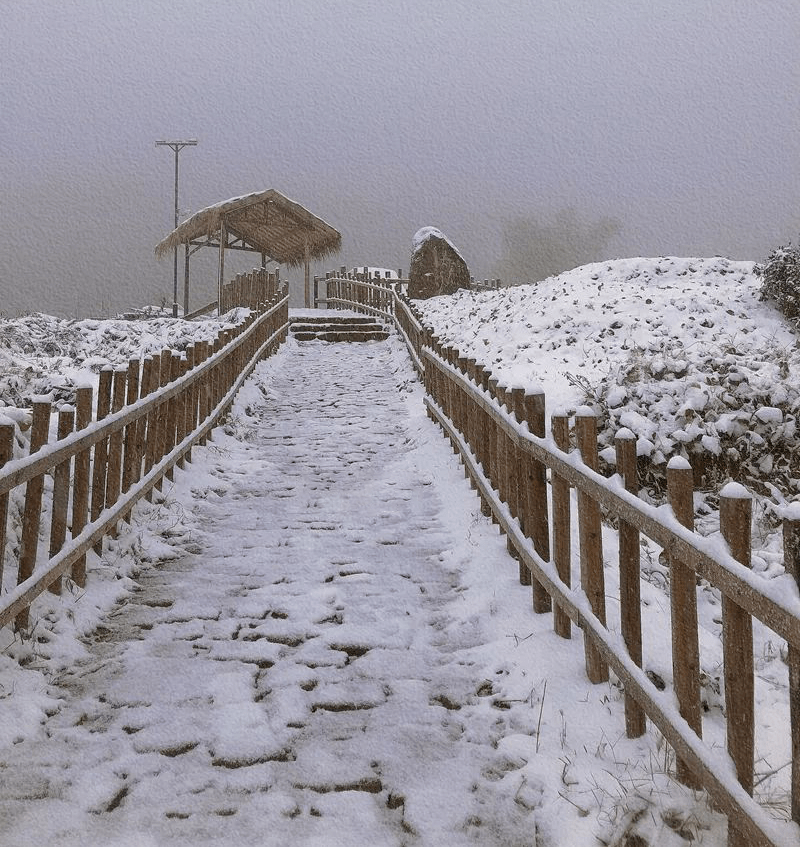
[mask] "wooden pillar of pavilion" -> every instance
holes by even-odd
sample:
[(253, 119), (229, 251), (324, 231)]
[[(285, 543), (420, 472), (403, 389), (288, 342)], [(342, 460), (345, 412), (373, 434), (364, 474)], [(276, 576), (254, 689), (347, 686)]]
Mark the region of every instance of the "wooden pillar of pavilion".
[(218, 279), (218, 314), (221, 314), (222, 304), (222, 294), (224, 282), (224, 254), (227, 237), (227, 228), (224, 216), (221, 221), (220, 229), (219, 246)]
[(305, 308), (311, 308), (310, 272), (310, 250), (308, 238), (306, 237), (304, 245), (304, 278)]
[(190, 255), (189, 244), (187, 241), (185, 244), (184, 271), (184, 318), (189, 312), (189, 259)]

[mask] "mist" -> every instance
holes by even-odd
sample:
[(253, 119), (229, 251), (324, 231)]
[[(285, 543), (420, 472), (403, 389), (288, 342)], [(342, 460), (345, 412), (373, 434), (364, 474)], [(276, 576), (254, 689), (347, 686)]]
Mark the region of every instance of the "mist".
[(534, 282), (590, 262), (598, 261), (606, 257), (609, 242), (621, 233), (621, 226), (618, 220), (606, 217), (591, 221), (582, 219), (575, 208), (566, 208), (557, 211), (552, 217), (538, 218), (517, 218), (506, 222), (503, 228), (503, 241), (504, 251), (502, 263), (503, 279), (506, 284), (517, 284)]
[[(423, 225), (437, 226), (457, 245), (475, 277), (536, 278), (544, 271), (523, 267), (544, 251), (526, 243), (528, 235), (561, 242), (559, 262), (634, 256), (673, 255), (763, 259), (774, 246), (797, 238), (800, 222), (796, 199), (800, 194), (800, 67), (795, 58), (800, 22), (794, 2), (595, 1), (590, 4), (526, 2), (317, 2), (306, 0), (237, 3), (222, 7), (203, 0), (59, 3), (49, 0), (26, 5), (0, 0), (4, 25), (0, 38), (0, 312), (42, 311), (73, 317), (102, 314), (172, 298), (172, 261), (156, 262), (152, 250), (173, 226), (173, 160), (171, 150), (154, 147), (155, 139), (198, 138), (198, 145), (180, 154), (180, 216), (243, 193), (274, 187), (342, 231), (343, 248), (328, 266), (376, 265), (408, 270), (413, 232)], [(191, 307), (208, 302), (216, 291), (216, 258), (209, 249), (192, 260)], [(231, 274), (251, 268), (260, 257), (233, 255), (225, 264)], [(599, 233), (592, 226), (604, 220), (615, 224)], [(300, 272), (282, 271), (298, 284)]]

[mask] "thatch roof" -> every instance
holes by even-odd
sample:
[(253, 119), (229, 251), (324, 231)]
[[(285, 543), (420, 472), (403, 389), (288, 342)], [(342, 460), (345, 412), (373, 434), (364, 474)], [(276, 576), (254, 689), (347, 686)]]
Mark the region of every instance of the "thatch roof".
[(193, 214), (155, 247), (155, 254), (160, 258), (182, 244), (197, 243), (196, 239), (219, 240), (223, 219), (229, 238), (240, 240), (247, 247), (257, 252), (265, 253), (269, 258), (283, 265), (299, 266), (305, 263), (307, 241), (310, 260), (320, 260), (340, 250), (342, 237), (338, 231), (300, 205), (290, 200), (272, 188), (215, 204)]

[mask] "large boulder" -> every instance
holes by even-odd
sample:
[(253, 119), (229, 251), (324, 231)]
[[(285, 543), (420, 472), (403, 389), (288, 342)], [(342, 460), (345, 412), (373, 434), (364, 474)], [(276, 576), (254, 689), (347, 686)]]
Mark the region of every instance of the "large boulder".
[(470, 288), (470, 273), (466, 263), (458, 251), (445, 235), (438, 229), (428, 226), (418, 230), (414, 237), (412, 257), (410, 266), (408, 294), (410, 298), (423, 299), (439, 295), (451, 294), (461, 288)]

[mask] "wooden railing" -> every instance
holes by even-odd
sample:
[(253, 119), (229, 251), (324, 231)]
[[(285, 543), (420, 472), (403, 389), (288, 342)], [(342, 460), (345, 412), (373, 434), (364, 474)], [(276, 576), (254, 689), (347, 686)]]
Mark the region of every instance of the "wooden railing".
[(344, 308), (380, 317), (392, 322), (408, 347), (414, 366), (420, 374), (425, 370), (421, 357), (422, 343), (422, 327), (414, 306), (403, 292), (405, 281), (384, 279), (370, 282), (350, 277), (340, 277), (332, 276), (325, 279), (327, 290), (325, 301), (333, 308)]
[[(6, 549), (9, 496), (25, 485), (20, 548), (11, 566), (16, 569), (16, 588), (0, 597), (0, 628), (12, 622), (23, 632), (29, 626), (29, 606), (45, 589), (60, 595), (64, 575), (80, 587), (86, 584), (86, 553), (92, 548), (101, 553), (103, 536), (115, 534), (120, 521), (129, 520), (132, 506), (161, 484), (165, 475), (171, 480), (174, 467), (191, 461), (193, 445), (204, 444), (248, 374), (262, 357), (270, 355), (285, 339), (288, 331), (288, 293), (275, 294), (268, 300), (259, 302), (244, 323), (219, 333), (213, 342), (195, 342), (183, 356), (169, 350), (115, 370), (108, 366), (100, 374), (95, 404), (91, 387), (77, 388), (76, 406), (62, 406), (58, 411), (58, 441), (47, 445), (52, 410), (50, 402), (34, 402), (29, 456), (11, 460), (15, 424), (0, 424), (0, 552)], [(42, 514), (45, 475), (53, 476), (50, 514)], [(50, 524), (48, 554), (40, 556), (39, 529)], [(4, 561), (0, 556), (0, 584)], [(72, 538), (66, 539), (69, 522)]]
[(235, 278), (222, 286), (222, 293), (219, 314), (223, 314), (238, 306), (255, 309), (259, 303), (269, 302), (272, 298), (276, 296), (281, 286), (279, 270), (272, 272), (262, 268), (253, 270), (248, 273), (237, 274)]
[[(394, 291), (391, 306), (383, 311), (399, 327), (424, 376), (427, 410), (452, 442), (481, 497), (483, 510), (499, 523), (520, 566), (520, 582), (531, 586), (533, 613), (552, 613), (555, 633), (569, 639), (573, 622), (583, 630), (586, 674), (592, 683), (605, 682), (611, 668), (625, 688), (625, 731), (631, 738), (643, 735), (648, 717), (677, 753), (677, 778), (689, 787), (706, 789), (718, 808), (728, 815), (729, 847), (798, 847), (800, 843), (800, 624), (800, 511), (783, 522), (785, 577), (768, 581), (750, 571), (751, 496), (740, 486), (731, 483), (720, 492), (720, 526), (725, 545), (694, 533), (693, 476), (689, 462), (676, 457), (668, 465), (668, 504), (657, 508), (638, 498), (637, 463), (634, 434), (624, 430), (615, 437), (617, 474), (609, 479), (598, 474), (597, 421), (590, 408), (578, 409), (572, 433), (567, 415), (553, 415), (547, 427), (544, 394), (500, 384), (487, 367), (443, 344), (423, 324), (413, 304)], [(753, 617), (787, 641), (791, 750), (791, 824), (775, 820), (754, 799), (754, 692)], [(673, 690), (659, 690), (642, 669), (642, 633), (640, 591), (640, 533), (662, 547), (669, 559)], [(703, 742), (696, 581), (700, 575), (722, 594), (722, 644), (728, 757)], [(619, 533), (620, 632), (607, 627), (601, 523), (604, 515)], [(328, 279), (329, 305), (382, 311), (373, 303), (375, 284), (351, 280)], [(578, 551), (571, 550), (572, 488), (577, 492)], [(571, 586), (572, 559), (577, 552), (581, 586)]]

